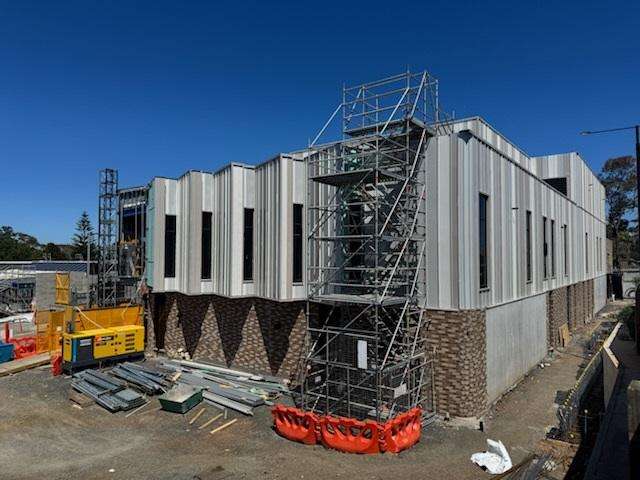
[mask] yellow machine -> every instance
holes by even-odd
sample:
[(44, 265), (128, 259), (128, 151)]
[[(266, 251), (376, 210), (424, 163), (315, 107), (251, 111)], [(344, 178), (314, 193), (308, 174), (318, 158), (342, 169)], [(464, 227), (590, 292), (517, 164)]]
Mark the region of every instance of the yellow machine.
[(123, 359), (134, 359), (144, 356), (144, 326), (126, 325), (107, 328), (86, 330), (62, 334), (62, 356), (63, 362), (62, 367), (64, 371), (69, 373), (81, 368), (109, 361), (115, 361)]

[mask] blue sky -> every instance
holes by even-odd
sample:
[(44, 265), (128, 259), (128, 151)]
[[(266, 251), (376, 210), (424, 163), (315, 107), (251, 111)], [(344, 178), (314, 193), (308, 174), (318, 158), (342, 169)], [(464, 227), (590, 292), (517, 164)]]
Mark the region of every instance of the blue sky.
[(258, 163), (278, 152), (303, 148), (321, 127), (339, 101), (342, 83), (359, 83), (403, 71), (427, 69), (440, 79), (441, 102), (458, 117), (479, 114), (531, 155), (578, 150), (597, 172), (608, 157), (633, 154), (632, 133), (582, 138), (579, 131), (640, 123), (640, 2), (371, 2), (236, 2), (92, 1), (24, 2), (0, 2), (0, 223), (37, 236), (42, 241), (69, 242), (77, 218), (84, 208), (96, 219), (98, 169), (106, 167), (119, 168), (121, 186), (144, 184), (153, 176), (177, 176), (189, 169), (213, 170), (230, 161)]

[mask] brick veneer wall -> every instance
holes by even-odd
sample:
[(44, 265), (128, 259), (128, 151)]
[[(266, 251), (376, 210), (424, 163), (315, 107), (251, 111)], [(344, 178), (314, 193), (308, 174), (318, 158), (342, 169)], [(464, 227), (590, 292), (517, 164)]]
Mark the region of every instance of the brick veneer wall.
[(213, 295), (190, 296), (177, 293), (151, 293), (150, 298), (151, 314), (147, 321), (153, 332), (148, 335), (148, 346), (165, 350), (168, 356), (177, 356), (180, 349), (187, 351), (194, 359), (208, 360), (232, 367), (243, 368), (260, 373), (265, 373), (293, 379), (296, 375), (303, 349), (306, 330), (305, 302), (279, 302), (256, 298), (230, 298)]
[(571, 285), (567, 287), (568, 291), (569, 319), (569, 330), (573, 331), (593, 319), (594, 315), (595, 300), (594, 295), (594, 282), (592, 279)]
[(548, 343), (548, 347), (557, 347), (561, 345), (559, 329), (562, 325), (567, 324), (569, 320), (568, 297), (568, 287), (562, 287), (557, 289), (553, 290), (548, 293), (548, 299), (547, 304), (548, 310), (547, 314), (548, 324), (547, 333)]
[(452, 416), (467, 417), (481, 416), (487, 405), (486, 352), (486, 333), (485, 312), (481, 310), (449, 311), (431, 310), (426, 313), (430, 321), (426, 334), (429, 351), (434, 353), (434, 385), (436, 409), (438, 413), (448, 413)]
[(553, 290), (548, 293), (548, 343), (550, 347), (556, 347), (560, 345), (560, 340), (558, 332), (558, 328), (565, 323), (568, 323), (569, 329), (572, 332), (589, 321), (593, 319), (595, 306), (594, 287), (594, 281), (592, 279)]

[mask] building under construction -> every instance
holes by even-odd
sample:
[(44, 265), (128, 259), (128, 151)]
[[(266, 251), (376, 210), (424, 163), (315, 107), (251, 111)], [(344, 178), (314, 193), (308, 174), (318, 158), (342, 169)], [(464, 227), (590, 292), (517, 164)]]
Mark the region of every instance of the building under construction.
[(184, 351), (195, 357), (291, 378), (300, 385), (300, 402), (305, 409), (321, 413), (382, 420), (418, 405), (427, 414), (477, 417), (571, 333), (604, 306), (606, 291), (604, 187), (577, 153), (530, 157), (480, 117), (452, 120), (440, 112), (437, 80), (427, 73), (407, 73), (344, 89), (336, 109), (307, 149), (276, 156), (259, 165), (232, 163), (215, 172), (189, 171), (177, 179), (154, 177), (146, 188), (135, 190), (136, 221), (127, 219), (120, 208), (120, 230), (129, 225), (121, 241), (141, 246), (131, 271), (143, 276), (151, 293), (147, 321), (148, 347), (176, 355)]

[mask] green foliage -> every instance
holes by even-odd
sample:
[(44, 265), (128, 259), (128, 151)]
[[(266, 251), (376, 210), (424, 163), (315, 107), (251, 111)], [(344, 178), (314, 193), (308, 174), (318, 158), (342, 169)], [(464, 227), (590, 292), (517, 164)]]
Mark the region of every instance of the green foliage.
[(60, 246), (50, 242), (45, 245), (43, 249), (43, 254), (46, 259), (55, 260), (68, 260), (70, 259), (60, 247)]
[(628, 244), (633, 245), (635, 241), (635, 235), (630, 239), (630, 222), (629, 214), (633, 211), (636, 200), (636, 167), (634, 157), (628, 156), (608, 159), (604, 165), (599, 178), (606, 190), (606, 201), (608, 209), (608, 218), (607, 233), (609, 238), (613, 239), (613, 265), (618, 269), (621, 265), (621, 259), (627, 259), (634, 254), (635, 248), (624, 248)]
[(635, 338), (635, 307), (631, 305), (625, 307), (619, 312), (617, 317), (619, 321), (623, 322), (627, 327), (631, 338)]
[(35, 237), (26, 234), (14, 231), (12, 227), (3, 225), (0, 229), (0, 260), (5, 261), (38, 260), (42, 258), (42, 253), (41, 246)]
[(95, 259), (97, 254), (97, 250), (93, 240), (94, 230), (87, 212), (83, 211), (80, 217), (76, 223), (76, 232), (73, 236), (72, 240), (73, 248), (73, 253), (83, 259), (86, 260), (88, 245), (91, 251), (91, 257)]

